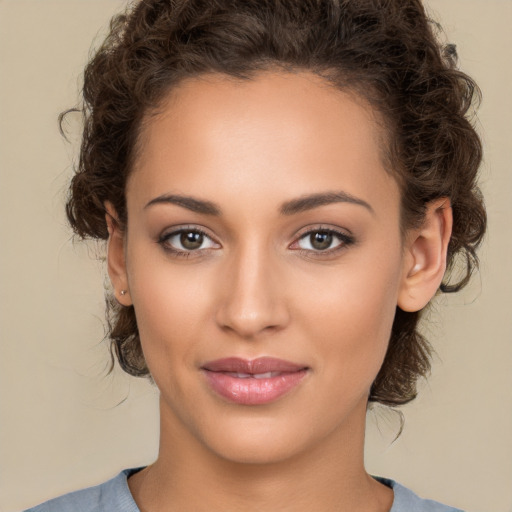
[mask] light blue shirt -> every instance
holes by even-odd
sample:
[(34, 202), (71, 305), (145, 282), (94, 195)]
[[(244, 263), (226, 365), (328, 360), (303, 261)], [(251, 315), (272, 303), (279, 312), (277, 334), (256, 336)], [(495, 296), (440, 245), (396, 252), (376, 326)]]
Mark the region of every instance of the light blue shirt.
[[(30, 509), (24, 512), (140, 512), (130, 492), (127, 481), (128, 477), (142, 468), (124, 470), (116, 477), (100, 485), (68, 494), (52, 500)], [(394, 481), (387, 479), (374, 477), (379, 481), (394, 490), (394, 500), (390, 512), (463, 512), (458, 509), (446, 506), (434, 501), (422, 499), (405, 487)]]

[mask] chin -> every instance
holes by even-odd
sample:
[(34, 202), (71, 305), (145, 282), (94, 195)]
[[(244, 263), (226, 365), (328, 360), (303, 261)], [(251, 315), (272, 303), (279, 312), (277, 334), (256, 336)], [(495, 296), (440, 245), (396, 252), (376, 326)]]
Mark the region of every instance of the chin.
[(299, 431), (296, 425), (292, 428), (269, 418), (265, 419), (248, 420), (238, 421), (231, 425), (222, 422), (208, 431), (203, 439), (203, 443), (220, 458), (233, 463), (258, 465), (256, 464), (275, 464), (289, 459), (301, 452), (307, 450), (308, 440), (304, 432)]
[(211, 447), (218, 457), (235, 464), (256, 465), (264, 465), (277, 464), (291, 459), (303, 450), (303, 446), (299, 446), (287, 439), (273, 439), (270, 443), (267, 435), (265, 438), (254, 437), (253, 439), (232, 439), (230, 443), (222, 442), (217, 451), (215, 446)]

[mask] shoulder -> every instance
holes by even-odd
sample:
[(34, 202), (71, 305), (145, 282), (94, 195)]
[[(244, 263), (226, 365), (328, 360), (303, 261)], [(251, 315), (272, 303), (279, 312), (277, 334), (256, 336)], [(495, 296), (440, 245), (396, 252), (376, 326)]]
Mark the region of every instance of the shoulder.
[(382, 483), (393, 489), (394, 495), (394, 500), (390, 512), (409, 512), (413, 510), (416, 512), (464, 512), (459, 509), (444, 505), (438, 502), (427, 499), (423, 499), (416, 495), (413, 491), (394, 481), (389, 479), (378, 477), (373, 477)]
[(27, 510), (24, 512), (68, 512), (72, 511), (89, 512), (140, 512), (128, 488), (127, 477), (136, 472), (142, 468), (124, 470), (115, 477), (108, 481), (102, 484), (70, 493), (46, 502), (33, 508)]

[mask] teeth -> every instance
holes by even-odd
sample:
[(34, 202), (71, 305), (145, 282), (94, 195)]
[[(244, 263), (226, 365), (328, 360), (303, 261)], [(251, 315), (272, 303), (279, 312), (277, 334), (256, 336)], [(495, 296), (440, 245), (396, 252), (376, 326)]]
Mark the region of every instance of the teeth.
[(270, 378), (276, 375), (272, 375), (273, 372), (265, 372), (267, 373), (254, 374), (253, 377), (257, 379), (261, 379)]
[(226, 372), (226, 375), (237, 378), (245, 379), (249, 378), (264, 379), (275, 377), (281, 374), (279, 373), (281, 372), (269, 372), (256, 374), (252, 374), (235, 372)]

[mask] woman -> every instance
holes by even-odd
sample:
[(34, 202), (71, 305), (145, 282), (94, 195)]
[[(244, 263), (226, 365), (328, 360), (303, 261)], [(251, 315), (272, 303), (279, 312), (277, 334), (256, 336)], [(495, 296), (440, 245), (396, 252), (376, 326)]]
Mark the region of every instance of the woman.
[[(421, 498), (396, 482), (367, 475), (363, 459), (365, 417), (369, 402), (397, 406), (414, 400), (417, 380), (430, 369), (430, 344), (416, 331), (420, 315), (437, 291), (452, 292), (463, 288), (477, 262), (475, 251), (485, 231), (485, 210), (475, 181), (481, 157), (480, 141), (466, 117), (476, 91), (473, 81), (455, 68), (453, 47), (440, 47), (419, 1), (179, 1), (145, 0), (114, 20), (109, 37), (86, 68), (84, 90), (85, 127), (78, 171), (73, 180), (67, 212), (72, 227), (79, 236), (108, 240), (108, 271), (114, 292), (110, 303), (111, 337), (118, 361), (129, 374), (151, 376), (160, 391), (161, 436), (158, 460), (146, 468), (129, 469), (103, 485), (61, 497), (31, 510), (125, 510), (129, 511), (276, 510), (366, 511), (455, 510)], [(468, 269), (460, 280), (449, 281), (448, 271), (460, 256)]]

